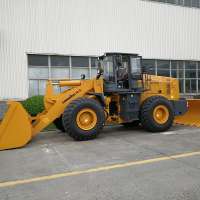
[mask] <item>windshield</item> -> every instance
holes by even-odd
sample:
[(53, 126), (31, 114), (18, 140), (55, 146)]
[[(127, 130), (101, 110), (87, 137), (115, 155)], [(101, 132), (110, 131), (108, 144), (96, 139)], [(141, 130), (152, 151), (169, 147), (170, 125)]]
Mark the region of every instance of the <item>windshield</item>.
[(114, 81), (114, 74), (113, 61), (112, 56), (107, 56), (106, 58), (105, 56), (103, 60), (101, 60), (101, 67), (102, 67), (104, 71), (103, 75), (104, 73), (104, 79), (108, 81)]

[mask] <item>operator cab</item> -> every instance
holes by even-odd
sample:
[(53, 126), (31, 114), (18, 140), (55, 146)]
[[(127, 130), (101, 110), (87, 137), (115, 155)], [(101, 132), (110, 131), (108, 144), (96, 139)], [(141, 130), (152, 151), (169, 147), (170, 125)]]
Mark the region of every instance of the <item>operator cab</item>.
[(141, 75), (142, 73), (141, 56), (138, 56), (138, 54), (115, 53), (114, 53), (105, 53), (103, 56), (99, 57), (99, 61), (98, 65), (100, 73), (103, 74), (104, 82), (104, 88), (105, 92), (109, 93), (112, 92), (129, 92), (127, 91), (133, 92), (137, 92), (141, 91), (141, 85), (139, 88), (138, 84), (138, 80), (141, 80), (142, 76)]
[(99, 57), (98, 67), (98, 71), (97, 80), (102, 74), (104, 81), (104, 96), (110, 97), (111, 99), (109, 106), (109, 110), (110, 116), (119, 116), (125, 122), (131, 122), (139, 119), (140, 96), (143, 91), (143, 87), (140, 80), (142, 80), (142, 75), (143, 71), (141, 61), (141, 57), (137, 54), (115, 53), (105, 53), (103, 56)]

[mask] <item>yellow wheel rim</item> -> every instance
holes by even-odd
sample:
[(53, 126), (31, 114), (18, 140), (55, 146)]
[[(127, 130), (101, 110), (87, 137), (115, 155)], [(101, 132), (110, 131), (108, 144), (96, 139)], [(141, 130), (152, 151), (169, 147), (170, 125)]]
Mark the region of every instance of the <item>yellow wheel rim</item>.
[(163, 105), (158, 105), (160, 106), (157, 106), (154, 108), (153, 115), (154, 120), (159, 124), (163, 124), (166, 123), (169, 117), (169, 111), (167, 107)]
[(76, 120), (78, 127), (83, 130), (90, 130), (94, 128), (97, 122), (97, 116), (95, 112), (93, 110), (89, 108), (85, 108), (85, 109), (80, 110), (77, 115)]

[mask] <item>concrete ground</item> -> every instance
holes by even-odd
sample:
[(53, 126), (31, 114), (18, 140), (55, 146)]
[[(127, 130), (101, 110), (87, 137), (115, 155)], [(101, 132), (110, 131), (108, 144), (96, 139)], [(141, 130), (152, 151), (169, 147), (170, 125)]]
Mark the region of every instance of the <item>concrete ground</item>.
[(25, 147), (20, 149), (10, 150), (0, 152), (0, 200), (96, 200), (140, 200), (144, 199), (153, 200), (176, 200), (195, 200), (200, 199), (200, 129), (181, 126), (174, 126), (169, 132), (153, 134), (145, 132), (141, 129), (127, 129), (121, 126), (114, 127), (106, 127), (98, 139), (84, 142), (76, 142), (64, 134), (54, 131), (40, 134), (29, 144)]

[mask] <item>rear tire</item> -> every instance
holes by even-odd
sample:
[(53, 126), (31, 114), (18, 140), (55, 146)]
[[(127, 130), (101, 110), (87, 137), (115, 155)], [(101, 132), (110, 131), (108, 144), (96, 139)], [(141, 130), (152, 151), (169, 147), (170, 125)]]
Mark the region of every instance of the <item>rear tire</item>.
[(103, 127), (105, 123), (105, 119), (104, 110), (103, 108), (96, 100), (87, 98), (81, 98), (71, 102), (66, 108), (63, 114), (62, 120), (65, 131), (75, 140), (79, 141), (90, 140), (96, 138)]
[(62, 120), (62, 116), (54, 120), (54, 122), (53, 122), (57, 129), (58, 129), (62, 132), (66, 132), (65, 131)]
[(153, 96), (144, 101), (144, 102), (141, 108), (140, 119), (141, 119), (141, 123), (144, 128), (145, 129), (151, 132), (160, 132), (168, 130), (172, 125), (173, 123), (174, 117), (173, 108), (171, 102), (167, 99), (163, 97), (159, 96)]

